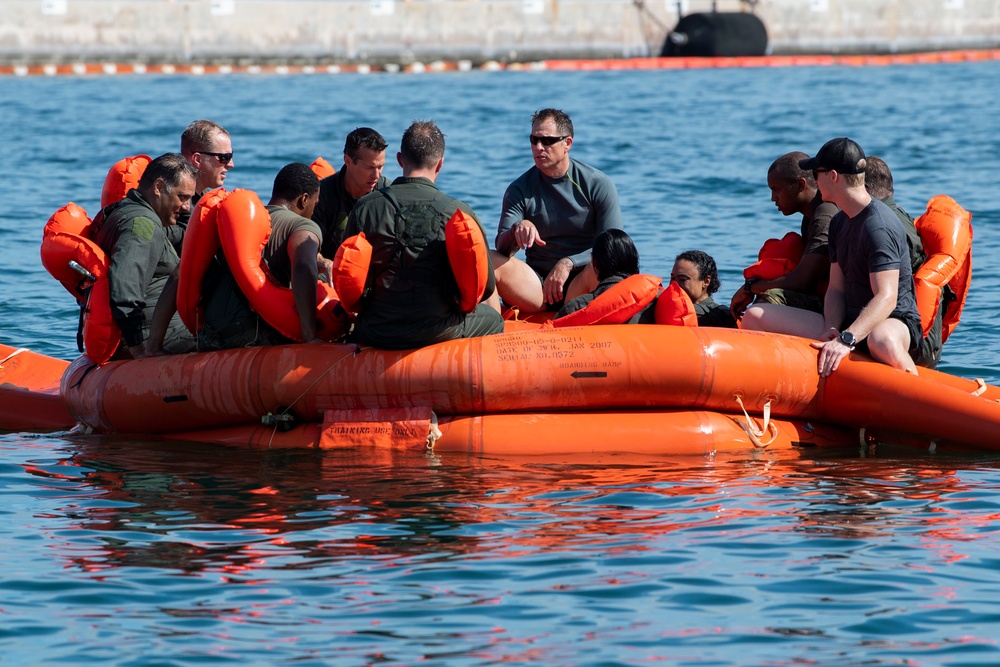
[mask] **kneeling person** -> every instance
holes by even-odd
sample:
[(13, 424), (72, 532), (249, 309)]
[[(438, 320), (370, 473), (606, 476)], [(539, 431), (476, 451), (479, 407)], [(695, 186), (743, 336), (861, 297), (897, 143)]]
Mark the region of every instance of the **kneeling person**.
[(495, 281), (491, 264), (484, 297), (491, 298), (490, 304), (481, 302), (471, 314), (458, 311), (458, 286), (449, 261), (445, 241), (445, 225), (458, 208), (476, 218), (468, 205), (439, 191), (435, 183), (442, 167), (445, 148), (444, 135), (432, 121), (416, 121), (404, 133), (397, 159), (404, 173), (388, 187), (379, 189), (360, 199), (350, 214), (345, 238), (363, 232), (373, 248), (367, 289), (355, 327), (355, 336), (360, 343), (388, 349), (412, 349), (452, 339), (501, 333), (504, 327), (499, 312), (499, 299), (493, 296)]

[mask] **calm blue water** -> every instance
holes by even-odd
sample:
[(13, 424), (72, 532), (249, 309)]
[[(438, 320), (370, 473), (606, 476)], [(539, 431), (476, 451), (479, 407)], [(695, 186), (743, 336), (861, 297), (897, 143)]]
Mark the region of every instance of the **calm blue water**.
[[(502, 663), (560, 665), (995, 665), (1000, 663), (1000, 458), (993, 456), (838, 455), (796, 459), (769, 453), (712, 459), (603, 457), (572, 460), (242, 452), (207, 446), (25, 434), (0, 435), (0, 655), (11, 664), (200, 665), (490, 665)], [(237, 165), (226, 184), (268, 194), (274, 172), (289, 161), (325, 156), (337, 164), (345, 133), (359, 125), (375, 126), (395, 145), (414, 118), (436, 118), (449, 140), (441, 188), (470, 202), (489, 228), (496, 222), (504, 186), (531, 164), (526, 137), (532, 110), (553, 105), (572, 113), (578, 131), (572, 154), (603, 169), (617, 181), (628, 229), (638, 241), (645, 271), (666, 276), (677, 252), (700, 247), (717, 257), (727, 299), (762, 241), (798, 226), (771, 205), (764, 175), (772, 159), (792, 149), (813, 153), (832, 136), (849, 135), (893, 167), (898, 201), (916, 216), (934, 194), (949, 193), (974, 214), (974, 282), (963, 321), (945, 349), (941, 370), (1000, 383), (995, 314), (1000, 308), (997, 93), (1000, 64), (650, 72), (180, 78), (0, 79), (0, 188), (5, 204), (0, 215), (0, 341), (68, 359), (75, 356), (75, 305), (37, 260), (42, 225), (53, 211), (71, 199), (94, 213), (107, 166), (126, 155), (177, 150), (181, 130), (193, 119), (210, 116), (232, 131)]]

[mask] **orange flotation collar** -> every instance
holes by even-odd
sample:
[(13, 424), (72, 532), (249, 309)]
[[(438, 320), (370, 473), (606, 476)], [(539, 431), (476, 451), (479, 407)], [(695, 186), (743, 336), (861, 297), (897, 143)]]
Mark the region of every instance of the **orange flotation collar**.
[(456, 210), (445, 226), (445, 239), (448, 258), (459, 289), (459, 310), (464, 313), (470, 313), (475, 310), (482, 298), (489, 280), (489, 249), (479, 224), (474, 218), (460, 209)]
[[(602, 324), (618, 324), (625, 323), (653, 301), (659, 292), (662, 280), (660, 277), (644, 274), (635, 274), (620, 281), (592, 300), (586, 307), (550, 321), (553, 328)], [(546, 329), (550, 323), (546, 323)]]
[(225, 189), (219, 188), (203, 195), (192, 212), (184, 236), (185, 242), (183, 246), (178, 279), (177, 304), (178, 314), (188, 330), (196, 336), (204, 322), (204, 312), (201, 306), (201, 292), (203, 279), (213, 259), (221, 247), (217, 221), (218, 207), (230, 195)]
[(743, 270), (743, 276), (748, 279), (752, 278), (767, 280), (772, 280), (788, 273), (795, 268), (801, 259), (804, 249), (804, 242), (800, 234), (793, 232), (789, 232), (780, 239), (771, 238), (765, 241), (758, 254), (758, 261)]
[(690, 297), (680, 286), (676, 281), (671, 281), (665, 290), (660, 294), (655, 307), (654, 314), (656, 324), (694, 327), (698, 326), (697, 317), (693, 302)]
[[(266, 269), (261, 256), (271, 232), (269, 213), (257, 195), (252, 191), (238, 189), (229, 194), (219, 206), (217, 224), (222, 247), (234, 277), (253, 308), (265, 321), (284, 336), (293, 340), (301, 340), (301, 326), (291, 289), (277, 284)], [(340, 301), (333, 287), (317, 280), (317, 337), (333, 342), (345, 334), (347, 322), (342, 309), (338, 308)]]
[(324, 158), (322, 156), (318, 156), (310, 165), (310, 167), (317, 177), (321, 180), (336, 173), (336, 169)]
[(148, 155), (142, 154), (124, 158), (113, 165), (107, 175), (102, 189), (101, 200), (101, 210), (109, 205), (121, 200), (130, 190), (137, 187), (145, 169), (152, 160)]
[(341, 300), (341, 305), (352, 319), (359, 312), (359, 305), (364, 292), (372, 256), (372, 246), (367, 240), (363, 232), (344, 240), (338, 250), (333, 261), (332, 276), (332, 283)]
[(946, 303), (942, 319), (942, 342), (946, 341), (959, 322), (971, 281), (972, 263), (971, 255), (973, 234), (971, 223), (972, 214), (947, 195), (937, 195), (929, 200), (926, 212), (915, 221), (927, 258), (914, 276), (914, 281), (917, 304), (921, 317), (923, 335), (927, 335), (941, 305), (943, 287), (947, 285), (957, 298)]
[[(83, 322), (83, 340), (85, 353), (93, 361), (99, 364), (106, 363), (117, 350), (121, 337), (121, 333), (111, 314), (108, 274), (109, 262), (105, 253), (90, 237), (93, 225), (85, 210), (74, 203), (70, 203), (57, 210), (50, 218), (43, 230), (43, 238), (40, 251), (42, 264), (84, 307)], [(87, 275), (70, 266), (71, 261), (76, 263)]]

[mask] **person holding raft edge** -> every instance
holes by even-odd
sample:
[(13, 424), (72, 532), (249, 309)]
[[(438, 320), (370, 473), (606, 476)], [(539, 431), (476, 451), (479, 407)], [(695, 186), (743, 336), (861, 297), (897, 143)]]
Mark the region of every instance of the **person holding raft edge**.
[(830, 230), (830, 278), (822, 315), (799, 309), (766, 303), (758, 307), (773, 309), (772, 318), (779, 331), (816, 339), (818, 371), (823, 378), (836, 371), (842, 359), (858, 346), (868, 351), (874, 359), (898, 369), (917, 374), (914, 359), (919, 351), (922, 336), (905, 233), (895, 213), (881, 201), (871, 196), (865, 188), (866, 159), (863, 149), (848, 137), (829, 140), (815, 156), (799, 162), (803, 169), (811, 170), (824, 199), (837, 205), (841, 210), (832, 220)]
[[(570, 118), (564, 111), (549, 108), (540, 110), (533, 115), (530, 139), (534, 166), (509, 185), (505, 193), (493, 257), (499, 295), (505, 302), (526, 312), (536, 312), (548, 309), (558, 310), (564, 301), (594, 290), (598, 281), (590, 265), (590, 251), (598, 234), (606, 230), (623, 228), (617, 190), (609, 177), (592, 167), (569, 157), (574, 140), (574, 129)], [(513, 257), (520, 249), (525, 251), (525, 262)]]
[(414, 121), (404, 133), (397, 159), (404, 173), (389, 186), (378, 189), (360, 199), (351, 212), (345, 233), (348, 238), (363, 232), (372, 249), (366, 289), (361, 302), (354, 330), (355, 339), (363, 344), (386, 349), (411, 349), (458, 338), (483, 336), (503, 332), (504, 327), (495, 293), (495, 281), (492, 265), (488, 266), (488, 278), (483, 298), (471, 313), (465, 314), (458, 309), (459, 288), (448, 257), (445, 241), (445, 225), (458, 208), (478, 222), (468, 205), (439, 191), (435, 184), (444, 163), (445, 137), (434, 121)]

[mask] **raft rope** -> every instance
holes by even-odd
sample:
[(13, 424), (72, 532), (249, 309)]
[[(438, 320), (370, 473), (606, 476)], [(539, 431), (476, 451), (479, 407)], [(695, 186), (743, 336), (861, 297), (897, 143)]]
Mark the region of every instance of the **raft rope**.
[(977, 385), (977, 389), (971, 393), (974, 396), (979, 396), (986, 392), (988, 387), (983, 378), (977, 378), (973, 381), (975, 381)]
[[(770, 421), (770, 399), (764, 404), (763, 411), (763, 425), (759, 427), (755, 419), (750, 416), (747, 411), (740, 396), (736, 395), (735, 400), (743, 412), (746, 418), (746, 423), (736, 417), (734, 420), (744, 431), (756, 449), (764, 449), (774, 442), (778, 436), (779, 432), (775, 424)], [(770, 439), (765, 442), (761, 439), (770, 432)]]
[(300, 400), (327, 374), (344, 361), (349, 358), (358, 356), (364, 348), (359, 345), (355, 345), (354, 350), (350, 353), (345, 355), (331, 364), (311, 383), (280, 413), (276, 415), (269, 413), (261, 418), (262, 423), (268, 425), (274, 425), (267, 446), (269, 450), (273, 442), (273, 438), (279, 427), (283, 423), (291, 419), (290, 411), (295, 404)]
[(23, 352), (29, 352), (28, 348), (18, 348), (6, 357), (0, 361), (0, 368), (2, 368), (4, 363), (5, 363), (15, 356)]

